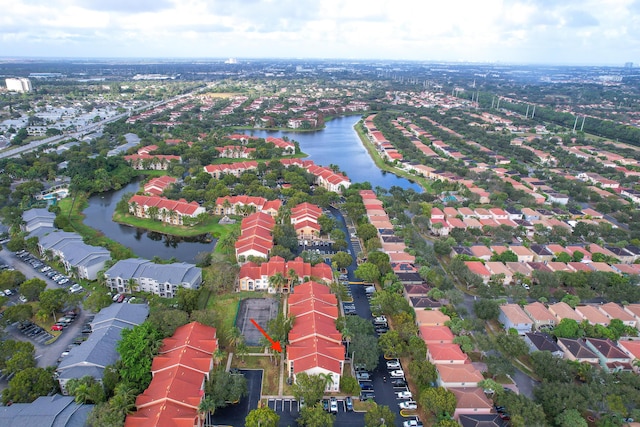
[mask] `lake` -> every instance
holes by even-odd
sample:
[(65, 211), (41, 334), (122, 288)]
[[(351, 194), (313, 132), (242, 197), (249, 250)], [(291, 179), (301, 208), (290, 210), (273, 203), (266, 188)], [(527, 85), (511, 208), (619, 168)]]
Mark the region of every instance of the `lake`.
[(312, 132), (298, 132), (251, 130), (238, 132), (264, 138), (269, 136), (276, 137), (281, 137), (285, 136), (300, 143), (300, 150), (309, 155), (308, 159), (312, 160), (317, 164), (323, 166), (334, 164), (338, 165), (354, 183), (368, 181), (374, 189), (378, 186), (387, 189), (393, 186), (397, 186), (406, 189), (410, 188), (421, 193), (422, 189), (419, 185), (406, 179), (381, 170), (377, 167), (355, 131), (354, 126), (361, 118), (360, 116), (345, 116), (328, 121), (324, 129)]
[(215, 241), (203, 241), (197, 238), (181, 238), (144, 230), (114, 222), (112, 216), (118, 203), (125, 193), (135, 193), (141, 184), (137, 181), (129, 184), (121, 189), (92, 196), (88, 201), (89, 205), (83, 212), (85, 215), (84, 224), (102, 232), (106, 236), (133, 250), (136, 255), (142, 258), (151, 259), (155, 256), (165, 259), (175, 258), (179, 261), (191, 263), (197, 263), (197, 254), (212, 252), (215, 246)]

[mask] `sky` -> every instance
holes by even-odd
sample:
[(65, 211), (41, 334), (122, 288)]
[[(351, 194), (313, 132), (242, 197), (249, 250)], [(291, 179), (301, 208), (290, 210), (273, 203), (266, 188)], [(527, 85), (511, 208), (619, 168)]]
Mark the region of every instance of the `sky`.
[(622, 65), (626, 62), (640, 63), (640, 0), (0, 0), (0, 57), (145, 58), (310, 58), (368, 59), (603, 65)]

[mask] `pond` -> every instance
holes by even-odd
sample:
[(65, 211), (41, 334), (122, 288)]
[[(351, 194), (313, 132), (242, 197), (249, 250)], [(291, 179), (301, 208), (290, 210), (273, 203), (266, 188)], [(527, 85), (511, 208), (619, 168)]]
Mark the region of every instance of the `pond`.
[(243, 132), (263, 138), (270, 136), (275, 137), (281, 137), (285, 136), (300, 143), (301, 151), (309, 155), (308, 159), (312, 160), (317, 164), (323, 166), (334, 164), (338, 165), (341, 170), (345, 172), (352, 182), (363, 182), (368, 181), (374, 189), (378, 186), (387, 189), (393, 186), (397, 186), (406, 189), (410, 188), (421, 193), (422, 189), (419, 185), (406, 179), (387, 172), (378, 168), (364, 146), (353, 126), (362, 118), (358, 116), (345, 116), (328, 121), (324, 129), (313, 132), (296, 132), (252, 130)]
[(205, 236), (189, 238), (183, 238), (150, 231), (116, 223), (111, 219), (117, 204), (125, 193), (135, 193), (141, 184), (137, 181), (129, 184), (121, 189), (92, 196), (88, 201), (88, 207), (83, 211), (85, 215), (84, 224), (102, 232), (105, 236), (130, 248), (137, 256), (147, 259), (152, 259), (155, 255), (162, 259), (176, 258), (180, 262), (196, 263), (198, 254), (212, 252), (215, 246), (216, 240), (210, 239)]

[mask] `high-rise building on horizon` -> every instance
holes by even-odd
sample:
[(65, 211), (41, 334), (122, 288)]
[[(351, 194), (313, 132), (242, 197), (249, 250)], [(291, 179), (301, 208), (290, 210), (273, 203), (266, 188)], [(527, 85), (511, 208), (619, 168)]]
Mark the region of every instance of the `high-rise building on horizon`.
[(626, 62), (624, 65), (625, 68), (633, 68), (633, 62)]
[(32, 87), (31, 82), (28, 78), (6, 78), (5, 83), (6, 81), (7, 90), (12, 91), (23, 93), (32, 91)]

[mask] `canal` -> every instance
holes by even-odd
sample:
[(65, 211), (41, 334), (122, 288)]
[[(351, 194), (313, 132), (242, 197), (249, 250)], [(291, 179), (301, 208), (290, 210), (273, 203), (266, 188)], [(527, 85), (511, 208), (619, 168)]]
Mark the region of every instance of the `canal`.
[(345, 172), (352, 182), (369, 182), (374, 190), (377, 186), (388, 189), (394, 185), (406, 189), (410, 188), (421, 193), (422, 189), (419, 185), (403, 178), (379, 169), (360, 140), (353, 126), (362, 118), (359, 116), (346, 116), (327, 121), (325, 129), (313, 132), (294, 132), (253, 130), (245, 132), (264, 139), (269, 136), (276, 137), (281, 137), (285, 136), (300, 143), (300, 150), (309, 155), (308, 159), (312, 160), (317, 164), (323, 166), (334, 164), (338, 165), (341, 170)]

